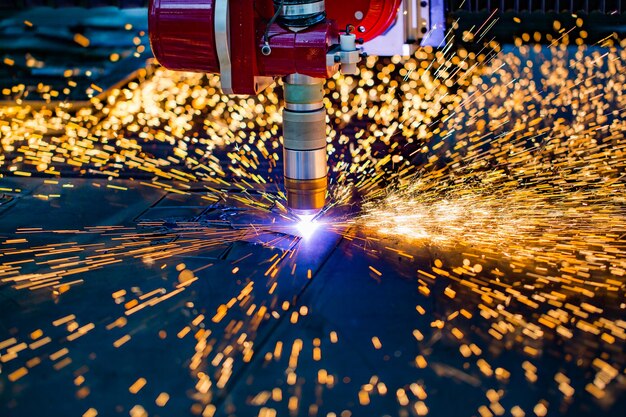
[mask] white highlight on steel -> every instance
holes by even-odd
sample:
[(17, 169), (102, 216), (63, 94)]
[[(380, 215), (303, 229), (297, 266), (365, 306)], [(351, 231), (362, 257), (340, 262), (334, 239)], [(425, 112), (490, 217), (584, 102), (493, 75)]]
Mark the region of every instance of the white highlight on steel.
[(303, 239), (309, 239), (315, 232), (319, 228), (319, 223), (313, 219), (317, 216), (313, 214), (314, 215), (298, 215), (299, 221), (297, 227), (298, 231)]
[(220, 66), (221, 84), (222, 91), (226, 94), (233, 94), (232, 83), (232, 65), (230, 57), (230, 29), (229, 0), (216, 0), (215, 5), (215, 13), (214, 22), (216, 50)]

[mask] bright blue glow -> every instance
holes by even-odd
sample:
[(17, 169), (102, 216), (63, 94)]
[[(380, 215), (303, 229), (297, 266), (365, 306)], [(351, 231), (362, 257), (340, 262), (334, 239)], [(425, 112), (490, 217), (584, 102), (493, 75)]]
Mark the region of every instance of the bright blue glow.
[(319, 226), (319, 223), (313, 220), (316, 215), (298, 215), (299, 221), (297, 225), (298, 230), (303, 239), (307, 239), (311, 237), (315, 232)]

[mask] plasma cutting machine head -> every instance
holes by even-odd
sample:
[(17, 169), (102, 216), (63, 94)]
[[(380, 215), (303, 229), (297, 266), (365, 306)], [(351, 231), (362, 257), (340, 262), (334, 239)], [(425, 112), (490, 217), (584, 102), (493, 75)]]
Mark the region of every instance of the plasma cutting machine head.
[[(358, 0), (354, 1), (312, 0), (150, 0), (149, 23), (151, 45), (158, 61), (168, 69), (220, 74), (222, 91), (227, 94), (257, 94), (281, 76), (284, 84), (283, 147), (285, 186), (289, 208), (297, 215), (315, 215), (324, 208), (327, 190), (326, 113), (323, 103), (325, 80), (339, 71), (349, 74), (357, 74), (362, 52), (356, 46), (381, 35), (399, 19), (404, 23), (406, 14), (400, 0)], [(418, 36), (430, 30), (428, 18), (412, 19), (416, 24), (403, 26), (399, 47), (410, 45), (413, 36), (408, 27)], [(427, 8), (416, 6), (423, 16), (429, 16)], [(418, 31), (416, 25), (420, 25), (423, 29)]]
[[(324, 81), (339, 72), (356, 75), (363, 52), (356, 45), (363, 43), (363, 51), (375, 55), (412, 55), (419, 46), (441, 47), (446, 44), (446, 18), (453, 19), (458, 27), (460, 15), (471, 26), (479, 27), (491, 13), (527, 14), (526, 27), (534, 28), (541, 13), (565, 12), (571, 15), (585, 3), (583, 13), (594, 13), (599, 6), (602, 21), (624, 15), (626, 6), (608, 6), (609, 2), (557, 2), (534, 1), (522, 2), (511, 0), (491, 1), (479, 0), (174, 0), (149, 0), (149, 27), (152, 49), (159, 62), (168, 69), (220, 74), (222, 91), (227, 94), (258, 94), (278, 78), (283, 78), (285, 103), (283, 113), (283, 163), (288, 206), (296, 214), (310, 216), (319, 213), (324, 207), (327, 191), (326, 114), (323, 103)], [(516, 31), (505, 25), (497, 33), (511, 34)], [(570, 10), (562, 8), (564, 3), (571, 4)]]

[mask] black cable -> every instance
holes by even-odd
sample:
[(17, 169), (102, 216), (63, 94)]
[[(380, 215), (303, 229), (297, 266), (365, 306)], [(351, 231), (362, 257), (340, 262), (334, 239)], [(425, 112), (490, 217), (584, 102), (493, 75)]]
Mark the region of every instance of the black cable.
[(270, 28), (274, 23), (280, 14), (284, 1), (285, 0), (281, 0), (279, 5), (276, 9), (275, 13), (268, 23), (263, 37), (264, 45), (262, 48), (262, 53), (265, 55), (269, 55), (271, 52), (271, 48), (269, 45), (269, 32)]

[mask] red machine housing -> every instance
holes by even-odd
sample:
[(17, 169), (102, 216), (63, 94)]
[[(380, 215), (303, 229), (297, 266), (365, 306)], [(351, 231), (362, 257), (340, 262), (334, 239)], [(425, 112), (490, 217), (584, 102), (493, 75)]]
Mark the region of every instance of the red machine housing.
[[(300, 31), (292, 31), (275, 23), (267, 30), (267, 25), (274, 13), (274, 6), (272, 0), (151, 0), (149, 8), (149, 30), (152, 49), (159, 62), (167, 69), (222, 74), (223, 81), (228, 76), (229, 92), (240, 94), (256, 94), (261, 90), (260, 77), (274, 77), (297, 73), (320, 78), (332, 77), (333, 67), (327, 67), (326, 55), (331, 47), (339, 43), (339, 28), (345, 28), (348, 23), (365, 29), (360, 35), (367, 41), (384, 32), (394, 21), (401, 0), (384, 0), (326, 1), (327, 20)], [(223, 29), (224, 18), (228, 27), (227, 41), (215, 31), (221, 21)], [(270, 55), (261, 54), (266, 29), (269, 36)]]
[(149, 7), (149, 35), (153, 52), (161, 64), (172, 70), (214, 73), (219, 73), (220, 68), (215, 45), (214, 18), (215, 1), (191, 0), (179, 0), (174, 2), (166, 0), (152, 0)]
[(350, 24), (362, 28), (358, 35), (366, 42), (373, 39), (382, 34), (394, 23), (402, 0), (350, 0), (346, 1), (326, 0), (326, 6), (327, 16), (331, 19), (335, 20), (340, 28), (343, 28)]
[[(328, 20), (299, 32), (293, 32), (276, 24), (272, 25), (269, 30), (269, 36), (272, 52), (269, 56), (260, 56), (258, 61), (260, 70), (262, 75), (281, 76), (298, 73), (320, 78), (326, 78), (333, 75), (328, 73), (326, 58), (329, 48), (339, 42), (339, 32), (334, 21)], [(259, 51), (263, 45), (262, 32), (255, 50)]]

